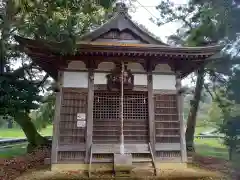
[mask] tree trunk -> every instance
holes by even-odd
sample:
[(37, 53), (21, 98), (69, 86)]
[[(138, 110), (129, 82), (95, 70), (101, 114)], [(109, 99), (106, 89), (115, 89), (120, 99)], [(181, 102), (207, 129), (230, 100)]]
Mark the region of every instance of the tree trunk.
[(35, 148), (40, 146), (47, 145), (49, 144), (49, 140), (39, 134), (36, 129), (33, 123), (30, 118), (26, 115), (22, 114), (22, 115), (14, 117), (14, 119), (20, 126), (25, 134), (27, 139), (29, 143), (29, 147), (32, 147), (28, 149), (28, 151), (32, 151)]
[(9, 118), (7, 123), (8, 125), (8, 129), (12, 129), (13, 127), (13, 123), (11, 118)]
[(194, 137), (196, 122), (197, 114), (201, 97), (201, 93), (203, 88), (204, 82), (204, 67), (202, 67), (198, 72), (196, 85), (193, 100), (191, 101), (191, 105), (190, 110), (188, 116), (187, 123), (187, 127), (185, 135), (186, 137), (186, 143), (188, 152), (190, 151), (194, 152)]
[(233, 147), (231, 145), (228, 150), (229, 154), (229, 159), (231, 162), (232, 158), (233, 152)]

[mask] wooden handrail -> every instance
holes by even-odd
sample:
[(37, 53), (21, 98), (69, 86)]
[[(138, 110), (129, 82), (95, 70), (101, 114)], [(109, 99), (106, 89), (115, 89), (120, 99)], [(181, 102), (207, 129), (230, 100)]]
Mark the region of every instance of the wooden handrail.
[(88, 174), (89, 178), (91, 177), (91, 171), (92, 157), (92, 145), (91, 143), (90, 150), (90, 156), (89, 159), (90, 157), (89, 162)]
[(154, 174), (156, 177), (157, 173), (155, 160), (152, 149), (151, 144), (149, 141), (149, 149), (151, 154), (152, 162), (154, 170)]

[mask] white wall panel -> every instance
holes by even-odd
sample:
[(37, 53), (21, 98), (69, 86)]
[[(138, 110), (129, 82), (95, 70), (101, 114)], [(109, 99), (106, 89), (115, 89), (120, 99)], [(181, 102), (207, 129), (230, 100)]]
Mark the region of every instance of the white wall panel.
[(165, 75), (153, 74), (153, 89), (157, 89), (170, 90), (176, 90), (176, 86), (175, 88), (176, 82), (175, 75)]
[(147, 74), (133, 74), (134, 76), (134, 85), (146, 85), (147, 87)]
[(107, 78), (106, 77), (107, 73), (94, 73), (94, 84), (107, 84)]
[(63, 87), (67, 87), (80, 88), (88, 88), (88, 73), (86, 72), (71, 72), (65, 71), (63, 74)]

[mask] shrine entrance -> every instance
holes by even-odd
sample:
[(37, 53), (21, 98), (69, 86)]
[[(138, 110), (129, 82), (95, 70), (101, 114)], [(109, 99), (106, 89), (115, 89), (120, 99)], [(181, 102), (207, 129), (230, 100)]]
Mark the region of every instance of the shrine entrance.
[[(94, 93), (93, 121), (93, 144), (119, 144), (121, 135), (121, 92), (117, 91), (102, 91), (96, 90)], [(123, 124), (124, 144), (146, 144), (149, 142), (148, 127), (148, 106), (147, 91), (125, 91), (123, 95)]]

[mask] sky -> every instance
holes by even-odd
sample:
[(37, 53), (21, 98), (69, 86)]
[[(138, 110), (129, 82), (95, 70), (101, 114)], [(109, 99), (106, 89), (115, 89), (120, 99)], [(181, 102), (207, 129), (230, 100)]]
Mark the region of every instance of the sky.
[[(166, 37), (175, 33), (177, 29), (181, 26), (180, 22), (173, 23), (169, 23), (165, 25), (159, 27), (149, 20), (152, 16), (153, 19), (155, 19), (159, 17), (159, 13), (156, 9), (155, 7), (160, 4), (160, 2), (163, 0), (136, 0), (136, 2), (134, 3), (136, 6), (136, 12), (130, 12), (132, 19), (140, 23), (148, 28), (148, 30), (157, 36), (159, 36), (163, 42), (164, 40), (165, 44), (167, 39)], [(171, 0), (173, 3), (177, 5), (181, 4), (185, 4), (189, 1), (187, 0)], [(141, 7), (141, 5), (146, 7), (145, 8)]]

